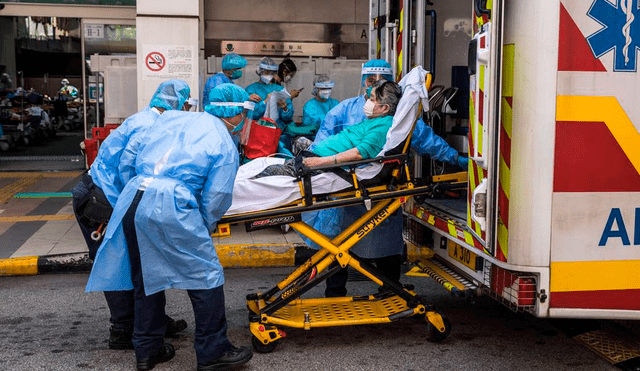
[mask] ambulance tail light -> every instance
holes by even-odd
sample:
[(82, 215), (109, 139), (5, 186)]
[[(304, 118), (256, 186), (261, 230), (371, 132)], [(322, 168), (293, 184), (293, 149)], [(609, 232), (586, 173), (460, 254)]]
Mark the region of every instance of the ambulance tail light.
[[(485, 263), (485, 285), (488, 289), (488, 293), (497, 300), (516, 312), (522, 311), (533, 312), (538, 298), (538, 278), (535, 274), (524, 272), (519, 272), (507, 270), (487, 261)], [(540, 296), (541, 303), (547, 298)]]

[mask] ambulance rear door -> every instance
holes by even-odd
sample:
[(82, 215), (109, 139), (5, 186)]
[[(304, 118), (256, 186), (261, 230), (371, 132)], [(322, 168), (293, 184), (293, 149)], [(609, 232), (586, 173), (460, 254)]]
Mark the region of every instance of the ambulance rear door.
[(470, 97), (469, 164), (467, 222), (469, 229), (485, 246), (485, 250), (495, 256), (495, 241), (497, 237), (497, 191), (499, 144), (500, 103), (501, 99), (503, 20), (503, 0), (473, 0), (474, 35), (469, 47)]

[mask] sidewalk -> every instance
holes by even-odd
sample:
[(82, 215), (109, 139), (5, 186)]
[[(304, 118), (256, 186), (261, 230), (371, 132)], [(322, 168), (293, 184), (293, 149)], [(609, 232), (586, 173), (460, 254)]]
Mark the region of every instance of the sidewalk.
[[(23, 274), (33, 274), (56, 271), (88, 271), (91, 266), (86, 245), (73, 214), (70, 191), (79, 181), (83, 173), (78, 171), (66, 172), (0, 172), (0, 276)], [(231, 230), (231, 237), (213, 239), (223, 267), (293, 266), (309, 256), (309, 250), (298, 234), (291, 230), (285, 234), (278, 228), (270, 228), (246, 233), (244, 225), (232, 225)]]

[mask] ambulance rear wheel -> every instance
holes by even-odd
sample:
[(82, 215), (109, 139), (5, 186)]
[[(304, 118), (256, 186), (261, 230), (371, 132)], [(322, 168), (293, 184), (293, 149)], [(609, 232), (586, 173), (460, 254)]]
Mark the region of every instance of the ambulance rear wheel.
[(280, 341), (279, 339), (271, 342), (267, 344), (265, 344), (260, 340), (257, 337), (253, 336), (252, 339), (252, 345), (255, 350), (259, 353), (269, 353), (273, 351), (278, 345)]
[(427, 323), (429, 330), (429, 341), (436, 343), (439, 343), (443, 341), (450, 335), (452, 327), (450, 320), (448, 318), (442, 317), (445, 328), (444, 332), (441, 332), (437, 329), (430, 323)]

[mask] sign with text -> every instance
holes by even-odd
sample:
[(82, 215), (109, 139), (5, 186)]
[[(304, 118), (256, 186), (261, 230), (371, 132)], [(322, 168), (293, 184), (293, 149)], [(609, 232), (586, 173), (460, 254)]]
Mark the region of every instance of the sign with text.
[(166, 79), (180, 79), (187, 80), (193, 78), (197, 72), (196, 63), (197, 53), (194, 47), (182, 45), (144, 45), (143, 50), (144, 60), (143, 79), (157, 78)]

